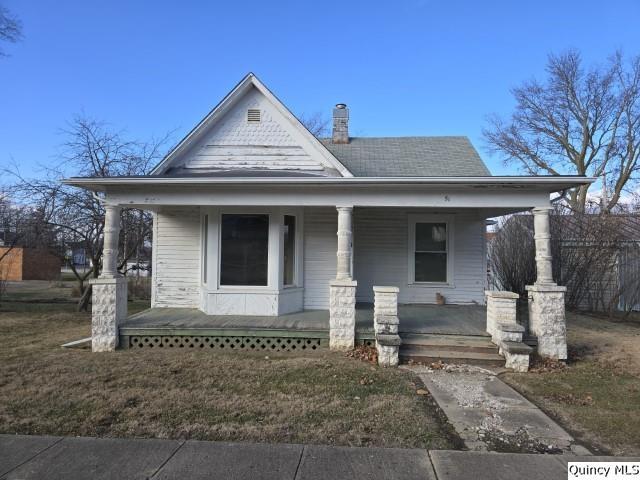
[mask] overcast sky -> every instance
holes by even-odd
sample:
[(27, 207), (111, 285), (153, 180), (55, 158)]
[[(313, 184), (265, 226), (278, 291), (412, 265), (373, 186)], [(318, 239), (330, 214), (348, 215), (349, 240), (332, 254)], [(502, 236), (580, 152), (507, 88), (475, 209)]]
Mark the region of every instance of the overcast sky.
[(248, 71), (252, 71), (296, 114), (321, 112), (328, 118), (335, 103), (346, 102), (351, 110), (350, 128), (352, 136), (467, 135), (495, 175), (519, 173), (487, 154), (481, 135), (487, 113), (508, 114), (514, 105), (508, 89), (533, 76), (543, 78), (547, 54), (573, 47), (579, 49), (587, 62), (602, 62), (617, 48), (629, 54), (640, 53), (640, 1), (433, 1), (429, 0), (357, 1), (175, 1), (0, 0), (23, 21), (25, 39), (19, 44), (2, 46), (11, 57), (0, 59), (0, 166), (15, 161), (26, 173), (36, 173), (37, 165), (56, 161), (62, 140), (59, 130), (79, 111), (142, 139), (174, 130), (174, 143), (187, 133)]

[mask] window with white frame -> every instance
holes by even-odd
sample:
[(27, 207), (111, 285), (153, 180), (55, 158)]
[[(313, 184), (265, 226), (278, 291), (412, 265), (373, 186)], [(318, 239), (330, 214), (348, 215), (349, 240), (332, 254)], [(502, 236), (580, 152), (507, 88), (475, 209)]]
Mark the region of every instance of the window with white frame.
[(410, 270), (412, 274), (410, 279), (411, 283), (449, 283), (449, 267), (450, 255), (449, 242), (450, 232), (449, 221), (431, 221), (416, 219), (410, 222)]
[(220, 248), (220, 286), (267, 286), (268, 280), (269, 214), (222, 214), (221, 219)]

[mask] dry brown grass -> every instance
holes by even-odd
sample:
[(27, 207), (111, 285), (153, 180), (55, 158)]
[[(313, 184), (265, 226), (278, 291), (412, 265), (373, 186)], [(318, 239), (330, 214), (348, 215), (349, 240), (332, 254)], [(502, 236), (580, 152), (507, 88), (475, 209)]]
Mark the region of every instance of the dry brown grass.
[(640, 455), (640, 322), (634, 321), (622, 322), (596, 316), (568, 313), (568, 340), (571, 359), (566, 368), (525, 374), (506, 374), (503, 378), (556, 418), (580, 440), (590, 446), (594, 451), (619, 455)]
[(3, 346), (0, 352), (0, 430), (5, 433), (208, 439), (219, 440), (436, 448), (454, 448), (460, 444), (450, 427), (441, 421), (437, 410), (430, 400), (416, 394), (415, 378), (397, 369), (383, 369), (353, 358), (327, 352), (302, 356), (270, 355), (268, 359), (262, 355), (236, 352), (224, 354), (210, 351), (133, 350), (106, 354), (93, 354), (87, 350), (68, 350), (60, 348), (61, 343), (88, 336), (90, 328), (88, 315), (73, 312), (74, 305), (31, 303), (4, 303), (0, 313), (0, 334)]

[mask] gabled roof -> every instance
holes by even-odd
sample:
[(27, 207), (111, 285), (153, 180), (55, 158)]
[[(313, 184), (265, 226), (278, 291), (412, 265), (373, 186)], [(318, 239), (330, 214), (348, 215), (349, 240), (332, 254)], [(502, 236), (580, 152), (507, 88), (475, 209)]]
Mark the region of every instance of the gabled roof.
[(200, 123), (179, 142), (152, 171), (150, 175), (162, 175), (182, 153), (186, 152), (189, 148), (197, 143), (210, 129), (226, 113), (252, 88), (257, 89), (272, 105), (295, 129), (301, 144), (309, 150), (314, 152), (321, 161), (328, 167), (335, 170), (343, 177), (353, 177), (352, 173), (319, 141), (253, 73), (248, 73), (223, 99), (219, 104), (214, 107)]
[(443, 136), (441, 137), (351, 137), (349, 144), (333, 144), (330, 139), (321, 139), (322, 143), (357, 177), (424, 177), (491, 176), (490, 172), (467, 137), (459, 136)]

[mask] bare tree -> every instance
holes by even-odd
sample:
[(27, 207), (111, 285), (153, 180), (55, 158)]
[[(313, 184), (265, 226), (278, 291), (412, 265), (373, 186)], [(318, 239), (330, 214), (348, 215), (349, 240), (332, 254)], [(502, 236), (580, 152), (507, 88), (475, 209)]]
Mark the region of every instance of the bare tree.
[[(634, 181), (639, 170), (640, 148), (640, 55), (626, 62), (620, 53), (613, 55), (605, 66), (595, 67), (585, 70), (579, 52), (569, 51), (560, 55), (551, 55), (548, 60), (546, 82), (531, 80), (512, 90), (517, 105), (510, 119), (506, 121), (495, 115), (489, 118), (489, 125), (483, 133), (491, 151), (504, 155), (506, 162), (518, 164), (526, 173), (551, 175), (572, 174), (600, 177), (603, 185), (602, 211), (609, 212), (615, 208), (630, 182)], [(582, 186), (569, 193), (568, 202), (575, 211), (584, 212), (589, 186)]]
[(327, 137), (329, 134), (329, 120), (323, 116), (320, 112), (318, 112), (308, 115), (304, 113), (300, 115), (300, 120), (303, 125), (315, 136), (319, 138), (323, 137)]
[(526, 286), (534, 283), (536, 279), (535, 250), (535, 244), (530, 225), (525, 221), (521, 221), (523, 216), (512, 216), (501, 219), (494, 237), (489, 245), (489, 268), (492, 273), (491, 280), (494, 288), (518, 293), (522, 298), (526, 298)]
[[(637, 210), (621, 214), (605, 214), (589, 210), (583, 213), (577, 213), (558, 202), (550, 218), (553, 277), (558, 283), (567, 287), (566, 300), (567, 306), (573, 309), (606, 312), (613, 316), (620, 308), (626, 314), (640, 305), (640, 221)], [(530, 214), (512, 215), (502, 220), (489, 249), (489, 261), (491, 269), (491, 279), (494, 287), (516, 292), (522, 296), (526, 295), (525, 286), (534, 283), (536, 276), (533, 219)]]
[[(4, 6), (0, 4), (0, 42), (7, 42), (14, 43), (18, 41), (22, 38), (22, 25), (19, 19), (14, 15)], [(1, 49), (0, 50), (0, 57), (8, 55)]]
[[(39, 212), (42, 224), (54, 229), (58, 250), (64, 254), (75, 247), (82, 248), (90, 260), (91, 268), (87, 271), (80, 271), (72, 260), (68, 265), (76, 278), (82, 295), (78, 308), (86, 310), (90, 297), (91, 289), (86, 287), (86, 281), (99, 275), (102, 265), (104, 216), (103, 199), (94, 193), (61, 184), (60, 179), (70, 176), (82, 176), (103, 177), (122, 175), (143, 175), (148, 173), (153, 165), (161, 156), (161, 149), (166, 142), (167, 136), (147, 142), (130, 141), (122, 133), (112, 131), (104, 124), (80, 115), (72, 121), (64, 132), (67, 138), (63, 146), (62, 163), (57, 166), (45, 168), (45, 175), (41, 178), (23, 178), (15, 167), (11, 172), (16, 180), (13, 190), (26, 203), (33, 205), (35, 211)], [(151, 218), (148, 212), (135, 209), (127, 209), (122, 212), (121, 220), (123, 224), (121, 231), (118, 268), (125, 273), (127, 262), (138, 250), (139, 246), (151, 240)]]

